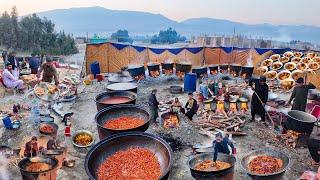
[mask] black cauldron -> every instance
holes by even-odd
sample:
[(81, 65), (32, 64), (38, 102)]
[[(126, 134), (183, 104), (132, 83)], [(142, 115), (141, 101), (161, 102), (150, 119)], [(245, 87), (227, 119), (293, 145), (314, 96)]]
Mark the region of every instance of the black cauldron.
[(217, 65), (212, 65), (208, 66), (210, 74), (213, 75), (214, 75), (218, 74), (219, 66)]
[(230, 66), (230, 74), (235, 77), (238, 77), (240, 74), (241, 70), (241, 66), (236, 64), (234, 64)]
[(145, 77), (145, 67), (142, 65), (130, 65), (127, 70), (132, 77), (136, 77), (142, 75)]
[(192, 65), (190, 64), (178, 63), (174, 66), (176, 67), (176, 72), (180, 72), (189, 73), (191, 71)]
[[(97, 111), (100, 111), (101, 109), (115, 105), (124, 104), (134, 104), (136, 103), (136, 99), (137, 97), (136, 93), (129, 91), (113, 91), (111, 92), (105, 92), (98, 94), (95, 98), (96, 105), (97, 109)], [(126, 102), (122, 103), (115, 104), (111, 104), (101, 103), (101, 100), (104, 99), (110, 98), (113, 97), (128, 97), (130, 100)]]
[(251, 78), (253, 73), (254, 67), (250, 66), (243, 66), (241, 70), (240, 76), (243, 77), (245, 78), (243, 79), (247, 79)]
[(132, 147), (137, 147), (146, 148), (154, 152), (160, 164), (161, 170), (161, 175), (160, 179), (163, 180), (167, 179), (169, 175), (172, 166), (173, 154), (172, 150), (168, 143), (159, 137), (151, 134), (139, 132), (131, 132), (127, 133), (123, 133), (111, 136), (103, 140), (98, 143), (87, 153), (85, 161), (85, 169), (88, 176), (90, 180), (97, 179), (96, 172), (99, 167), (104, 160), (118, 151), (128, 149)]
[(217, 171), (200, 171), (195, 169), (195, 165), (206, 160), (210, 160), (213, 159), (213, 153), (204, 153), (197, 155), (190, 159), (188, 163), (190, 170), (191, 174), (195, 179), (200, 180), (231, 180), (233, 179), (234, 171), (234, 166), (236, 162), (236, 158), (233, 156), (225, 154), (219, 153), (218, 154), (218, 158), (217, 160), (225, 162), (231, 164), (231, 167), (223, 170)]
[(174, 63), (163, 63), (161, 64), (162, 68), (162, 73), (165, 74), (166, 74), (166, 71), (170, 71), (172, 75), (173, 71)]
[(219, 65), (219, 69), (220, 73), (224, 74), (228, 73), (229, 69), (229, 65), (227, 64), (221, 64), (223, 65)]
[(196, 73), (198, 78), (201, 77), (207, 76), (208, 72), (207, 73), (208, 69), (207, 67), (195, 67), (193, 68), (192, 69), (192, 73)]
[(287, 129), (295, 131), (300, 133), (304, 133), (309, 135), (312, 133), (315, 123), (317, 120), (315, 117), (308, 113), (296, 110), (292, 110), (288, 112), (288, 118), (284, 125), (284, 128)]
[(43, 160), (45, 160), (45, 163), (49, 164), (51, 167), (49, 170), (40, 172), (30, 172), (26, 170), (26, 167), (32, 163), (29, 158), (25, 158), (21, 160), (18, 164), (19, 169), (20, 167), (20, 172), (22, 176), (22, 179), (24, 180), (49, 179), (56, 179), (57, 173), (58, 160), (55, 158), (51, 157), (47, 157)]
[[(96, 114), (95, 118), (96, 124), (97, 122), (97, 127), (100, 140), (106, 138), (111, 135), (120, 133), (136, 131), (134, 132), (144, 132), (149, 128), (150, 120), (151, 117), (149, 113), (146, 109), (141, 106), (135, 105), (114, 105), (116, 106), (111, 106), (104, 109), (103, 109)], [(105, 122), (112, 119), (120, 117), (121, 116), (127, 116), (136, 117), (144, 120), (145, 122), (144, 124), (138, 127), (130, 129), (120, 130), (109, 129), (104, 127)]]
[[(150, 78), (151, 77), (156, 77), (160, 75), (160, 65), (159, 63), (150, 63), (148, 64), (147, 65), (147, 66)], [(155, 72), (156, 70), (159, 74), (153, 74), (150, 72)]]

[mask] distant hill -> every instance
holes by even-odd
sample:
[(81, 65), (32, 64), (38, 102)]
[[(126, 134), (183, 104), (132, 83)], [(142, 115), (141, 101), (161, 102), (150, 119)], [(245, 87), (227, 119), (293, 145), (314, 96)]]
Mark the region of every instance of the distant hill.
[(95, 33), (102, 34), (108, 33), (109, 35), (119, 29), (127, 29), (130, 34), (139, 35), (152, 35), (168, 27), (172, 27), (182, 34), (187, 36), (205, 34), (210, 35), (214, 34), (223, 35), (232, 35), (235, 27), (236, 33), (253, 37), (271, 37), (276, 40), (288, 41), (291, 40), (300, 40), (307, 41), (319, 44), (320, 40), (320, 27), (300, 25), (299, 26), (287, 25), (256, 24), (252, 25), (224, 20), (208, 18), (199, 18), (189, 19), (182, 22), (174, 21), (162, 15), (143, 12), (115, 10), (112, 10), (100, 7), (89, 7), (87, 8), (82, 8), (60, 9), (37, 13), (40, 17), (46, 17), (54, 22), (58, 30), (63, 30), (76, 36), (85, 36), (88, 31), (90, 35)]

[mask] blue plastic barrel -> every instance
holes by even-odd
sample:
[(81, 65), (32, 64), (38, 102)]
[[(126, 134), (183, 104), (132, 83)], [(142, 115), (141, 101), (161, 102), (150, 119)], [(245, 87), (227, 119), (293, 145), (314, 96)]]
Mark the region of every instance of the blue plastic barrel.
[(14, 128), (12, 126), (12, 122), (9, 116), (6, 116), (6, 117), (2, 119), (3, 121), (3, 125), (4, 123), (5, 128), (10, 129)]
[(184, 92), (195, 92), (196, 90), (197, 78), (197, 74), (193, 73), (189, 73), (185, 75), (184, 80)]
[(99, 74), (100, 74), (100, 69), (99, 62), (96, 61), (90, 64), (91, 73), (95, 76), (93, 77), (96, 78), (96, 75)]

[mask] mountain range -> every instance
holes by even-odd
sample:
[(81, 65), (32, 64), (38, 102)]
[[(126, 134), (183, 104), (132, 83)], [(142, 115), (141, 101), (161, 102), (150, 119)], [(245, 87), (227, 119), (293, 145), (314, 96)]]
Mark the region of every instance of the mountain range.
[(194, 18), (179, 22), (170, 19), (160, 14), (155, 14), (144, 12), (117, 10), (112, 10), (101, 7), (87, 7), (85, 8), (81, 8), (61, 9), (53, 10), (37, 13), (40, 17), (46, 17), (54, 22), (56, 25), (57, 30), (63, 30), (68, 33), (71, 33), (75, 36), (86, 36), (87, 32), (91, 36), (96, 33), (102, 36), (106, 36), (120, 29), (125, 29), (129, 31), (130, 35), (152, 35), (156, 34), (161, 30), (171, 27), (178, 31), (179, 33), (188, 37), (202, 35), (225, 35), (229, 36), (235, 33), (251, 37), (261, 37), (276, 40), (284, 41), (297, 40), (306, 41), (319, 44), (320, 40), (320, 27), (304, 25), (283, 25), (261, 24), (247, 24), (225, 20), (209, 18)]

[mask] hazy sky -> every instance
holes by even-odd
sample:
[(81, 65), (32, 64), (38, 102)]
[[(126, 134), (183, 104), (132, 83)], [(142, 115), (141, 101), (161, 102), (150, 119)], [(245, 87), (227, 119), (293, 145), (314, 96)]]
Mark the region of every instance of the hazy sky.
[(46, 10), (67, 8), (76, 7), (100, 6), (111, 9), (126, 10), (142, 11), (162, 14), (174, 20), (181, 21), (189, 18), (202, 17), (209, 17), (221, 19), (226, 19), (250, 24), (257, 23), (288, 24), (294, 24), (315, 25), (320, 26), (320, 0), (0, 0), (0, 12), (6, 10), (10, 10), (12, 6), (16, 5), (18, 9), (19, 15), (23, 15), (35, 12), (46, 11)]

